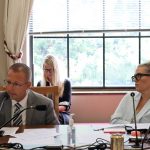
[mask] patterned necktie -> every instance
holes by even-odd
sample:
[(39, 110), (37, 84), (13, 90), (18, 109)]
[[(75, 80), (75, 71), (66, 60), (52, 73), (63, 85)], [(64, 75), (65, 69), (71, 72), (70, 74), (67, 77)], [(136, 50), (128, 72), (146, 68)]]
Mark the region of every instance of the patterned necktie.
[[(13, 120), (13, 126), (17, 126), (22, 125), (22, 114), (20, 114), (16, 116)], [(14, 112), (14, 116), (19, 112), (20, 112), (22, 106), (18, 103), (16, 103), (15, 106), (16, 107)]]

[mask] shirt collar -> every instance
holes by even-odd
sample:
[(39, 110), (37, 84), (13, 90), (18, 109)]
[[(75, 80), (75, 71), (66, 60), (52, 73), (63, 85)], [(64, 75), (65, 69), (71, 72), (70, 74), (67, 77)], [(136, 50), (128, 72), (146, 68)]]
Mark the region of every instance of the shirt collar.
[(12, 100), (12, 106), (13, 106), (17, 103), (18, 103), (24, 108), (28, 107), (27, 106), (27, 102), (28, 94), (29, 93), (28, 91), (26, 95), (21, 101), (17, 102), (16, 100)]

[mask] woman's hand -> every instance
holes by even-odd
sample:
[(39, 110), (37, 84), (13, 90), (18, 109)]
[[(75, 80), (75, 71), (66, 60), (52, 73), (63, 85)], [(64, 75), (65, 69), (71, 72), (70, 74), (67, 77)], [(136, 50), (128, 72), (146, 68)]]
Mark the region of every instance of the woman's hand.
[(66, 111), (66, 107), (64, 106), (59, 106), (59, 112), (65, 112)]

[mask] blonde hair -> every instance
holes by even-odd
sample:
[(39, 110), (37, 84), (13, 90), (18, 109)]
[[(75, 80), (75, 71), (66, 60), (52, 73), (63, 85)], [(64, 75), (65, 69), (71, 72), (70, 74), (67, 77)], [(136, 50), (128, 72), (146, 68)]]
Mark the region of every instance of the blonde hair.
[[(64, 87), (64, 82), (61, 82), (60, 77), (59, 70), (58, 66), (57, 61), (54, 56), (50, 55), (47, 55), (44, 60), (43, 65), (44, 68), (44, 64), (50, 65), (52, 68), (53, 69), (52, 74), (52, 80), (50, 84), (52, 86), (58, 86), (59, 90), (59, 96), (61, 97), (63, 95)], [(43, 79), (41, 83), (41, 86), (46, 86), (46, 80), (44, 76), (44, 71), (43, 73)]]

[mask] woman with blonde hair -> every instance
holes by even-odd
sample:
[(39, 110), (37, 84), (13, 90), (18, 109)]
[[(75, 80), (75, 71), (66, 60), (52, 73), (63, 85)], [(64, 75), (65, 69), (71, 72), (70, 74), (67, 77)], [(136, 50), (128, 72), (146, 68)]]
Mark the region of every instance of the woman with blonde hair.
[(62, 81), (60, 79), (59, 70), (58, 66), (57, 61), (54, 56), (50, 55), (49, 55), (45, 57), (43, 64), (43, 75), (42, 80), (38, 82), (37, 86), (58, 86), (59, 88), (59, 120), (61, 124), (68, 124), (69, 122), (69, 112), (71, 104), (71, 84), (69, 80), (67, 79), (66, 79)]

